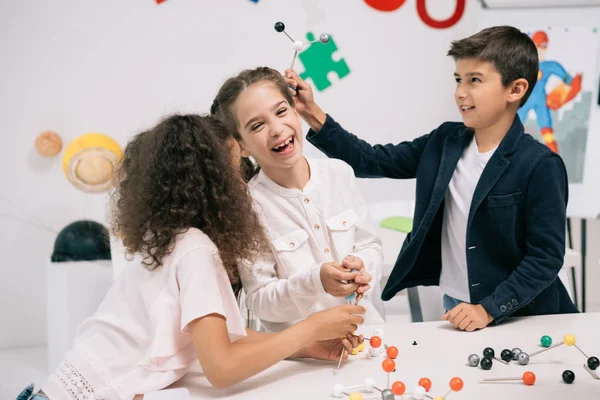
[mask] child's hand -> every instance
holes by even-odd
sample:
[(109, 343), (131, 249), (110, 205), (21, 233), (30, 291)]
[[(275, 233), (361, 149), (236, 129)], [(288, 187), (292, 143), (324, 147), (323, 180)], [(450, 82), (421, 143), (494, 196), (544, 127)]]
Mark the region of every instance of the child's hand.
[(314, 98), (312, 90), (311, 85), (302, 80), (295, 70), (290, 69), (285, 70), (285, 75), (288, 85), (294, 88), (295, 90), (289, 89), (294, 98), (295, 102), (295, 106), (297, 111), (301, 115), (310, 109), (310, 108), (314, 103)]
[(357, 336), (349, 333), (343, 338), (337, 338), (329, 340), (316, 342), (291, 357), (304, 358), (312, 358), (322, 360), (327, 360), (338, 361), (342, 348), (344, 351), (343, 359), (347, 359), (352, 350), (365, 341), (363, 335)]
[(364, 323), (364, 319), (361, 315), (366, 312), (365, 308), (355, 305), (344, 305), (331, 308), (317, 312), (308, 317), (305, 321), (311, 325), (313, 338), (315, 341), (324, 340), (329, 340), (344, 337), (350, 332), (356, 331), (359, 325)]
[(362, 273), (358, 272), (351, 272), (343, 267), (339, 264), (332, 262), (328, 262), (321, 265), (320, 274), (320, 278), (324, 288), (327, 293), (335, 297), (344, 297), (349, 295), (356, 291), (358, 287), (357, 283), (351, 282)]
[(346, 256), (342, 262), (342, 266), (350, 270), (358, 270), (361, 274), (355, 278), (354, 282), (359, 285), (356, 292), (362, 294), (366, 293), (370, 288), (369, 282), (371, 281), (371, 277), (364, 267), (364, 263), (363, 260), (355, 256), (350, 255)]
[(468, 304), (463, 302), (452, 309), (442, 316), (442, 320), (446, 320), (453, 324), (453, 326), (461, 330), (471, 332), (477, 329), (481, 329), (485, 327), (494, 320), (481, 305)]

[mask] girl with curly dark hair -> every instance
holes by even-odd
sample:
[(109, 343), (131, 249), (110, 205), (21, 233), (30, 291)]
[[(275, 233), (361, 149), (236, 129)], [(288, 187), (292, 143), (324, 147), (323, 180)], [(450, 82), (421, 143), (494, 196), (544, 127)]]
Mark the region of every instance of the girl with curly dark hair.
[(95, 314), (80, 325), (73, 346), (41, 391), (34, 395), (31, 385), (18, 398), (85, 399), (122, 400), (165, 388), (183, 376), (194, 361), (198, 360), (208, 381), (216, 388), (225, 388), (242, 381), (289, 357), (307, 357), (334, 360), (343, 349), (350, 351), (359, 339), (351, 334), (363, 320), (364, 308), (357, 306), (344, 306), (315, 314), (306, 320), (278, 334), (261, 333), (245, 329), (234, 294), (239, 282), (237, 263), (241, 260), (250, 260), (260, 253), (265, 240), (240, 172), (240, 149), (222, 124), (214, 118), (195, 115), (174, 115), (165, 119), (152, 129), (135, 136), (129, 143), (116, 175), (116, 189), (113, 195), (113, 230), (130, 253), (141, 255), (142, 265), (129, 265), (118, 277)]

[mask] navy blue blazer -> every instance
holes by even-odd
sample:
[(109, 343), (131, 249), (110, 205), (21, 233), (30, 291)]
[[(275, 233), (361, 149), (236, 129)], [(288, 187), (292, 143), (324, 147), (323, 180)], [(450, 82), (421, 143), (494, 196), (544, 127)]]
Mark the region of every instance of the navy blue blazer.
[[(565, 249), (566, 209), (568, 198), (568, 184), (566, 171), (562, 158), (526, 133), (519, 118), (515, 116), (514, 122), (485, 167), (474, 192), (467, 223), (466, 249), (470, 297), (472, 304), (481, 304), (497, 323), (510, 316), (568, 313), (578, 312), (557, 274), (563, 265)], [(356, 177), (369, 178), (416, 179), (416, 201), (413, 219), (413, 230), (407, 235), (390, 277), (382, 293), (382, 299), (387, 301), (402, 289), (409, 287), (439, 285), (441, 266), (441, 233), (444, 197), (458, 160), (474, 136), (472, 130), (457, 122), (446, 122), (428, 134), (400, 144), (372, 145), (358, 138), (344, 129), (328, 115), (325, 123), (319, 131), (309, 130), (307, 140), (330, 157), (341, 159), (353, 167)]]

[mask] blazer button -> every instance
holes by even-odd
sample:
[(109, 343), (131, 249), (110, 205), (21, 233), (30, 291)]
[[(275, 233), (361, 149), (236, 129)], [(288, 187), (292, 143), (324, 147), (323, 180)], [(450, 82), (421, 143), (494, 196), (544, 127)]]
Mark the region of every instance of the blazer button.
[(513, 306), (511, 302), (508, 302), (506, 305), (506, 306), (508, 310), (512, 310)]
[(500, 307), (500, 311), (503, 313), (504, 313), (508, 310), (507, 309), (506, 305), (501, 305)]
[(512, 299), (512, 302), (513, 306), (517, 306), (518, 305), (518, 301), (516, 299)]

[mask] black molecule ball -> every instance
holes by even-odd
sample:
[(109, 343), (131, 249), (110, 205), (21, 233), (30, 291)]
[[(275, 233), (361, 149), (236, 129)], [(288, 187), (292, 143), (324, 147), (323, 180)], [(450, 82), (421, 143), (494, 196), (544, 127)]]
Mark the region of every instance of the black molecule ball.
[(569, 370), (565, 370), (562, 374), (562, 378), (565, 383), (569, 384), (573, 383), (575, 379), (575, 375), (573, 371)]
[(274, 27), (277, 32), (283, 32), (285, 30), (285, 26), (283, 22), (279, 21), (275, 23)]
[(495, 356), (495, 352), (492, 348), (488, 347), (483, 350), (483, 355), (484, 357), (493, 358)]
[(491, 358), (485, 357), (482, 360), (481, 358), (480, 364), (481, 368), (485, 370), (490, 370), (493, 364)]
[(510, 362), (512, 359), (513, 358), (513, 354), (511, 350), (505, 349), (501, 352), (501, 358), (503, 361)]
[(592, 370), (596, 370), (600, 365), (600, 361), (597, 357), (593, 356), (588, 358), (587, 363), (588, 367)]

